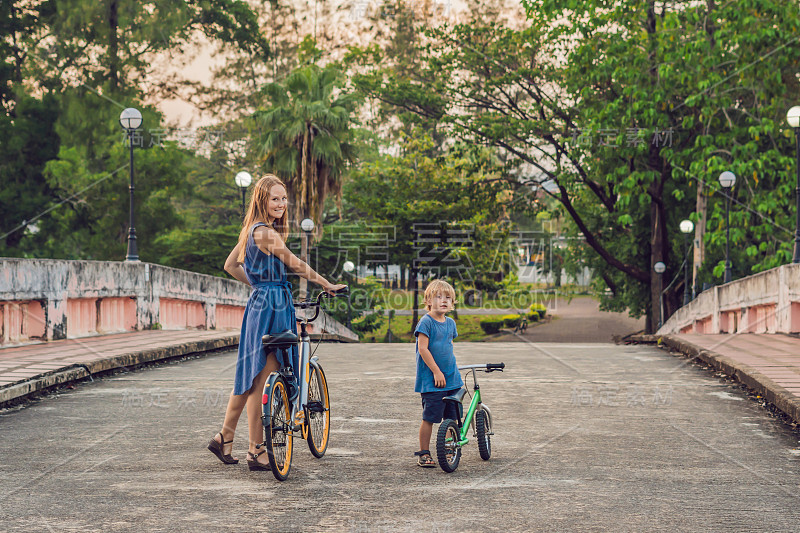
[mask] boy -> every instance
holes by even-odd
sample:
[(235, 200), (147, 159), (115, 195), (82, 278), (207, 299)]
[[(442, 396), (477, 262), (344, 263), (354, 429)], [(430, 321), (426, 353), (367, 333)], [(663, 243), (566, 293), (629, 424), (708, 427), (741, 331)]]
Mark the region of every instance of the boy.
[(441, 422), (445, 418), (457, 418), (456, 407), (449, 402), (446, 406), (443, 397), (456, 393), (464, 384), (459, 372), (453, 351), (453, 340), (457, 335), (456, 323), (445, 314), (454, 308), (455, 292), (452, 286), (442, 280), (432, 280), (427, 287), (424, 295), (426, 308), (428, 312), (419, 322), (415, 330), (417, 367), (415, 391), (421, 393), (423, 409), (423, 419), (419, 430), (420, 450), (414, 453), (418, 458), (418, 465), (427, 468), (436, 466), (429, 450), (433, 424)]

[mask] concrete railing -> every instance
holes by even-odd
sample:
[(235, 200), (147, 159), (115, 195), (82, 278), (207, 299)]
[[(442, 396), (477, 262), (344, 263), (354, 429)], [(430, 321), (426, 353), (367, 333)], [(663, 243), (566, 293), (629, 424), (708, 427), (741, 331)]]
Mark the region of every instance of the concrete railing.
[(800, 264), (789, 264), (706, 290), (695, 299), (675, 312), (656, 333), (660, 334), (691, 333), (717, 334), (722, 333), (800, 333)]
[[(198, 328), (209, 329), (240, 328), (245, 306), (250, 294), (250, 288), (240, 282), (147, 263), (0, 258), (0, 346), (38, 340), (44, 341), (148, 329), (177, 329)], [(357, 340), (356, 336), (339, 323), (327, 316), (326, 333), (336, 335), (342, 340)]]

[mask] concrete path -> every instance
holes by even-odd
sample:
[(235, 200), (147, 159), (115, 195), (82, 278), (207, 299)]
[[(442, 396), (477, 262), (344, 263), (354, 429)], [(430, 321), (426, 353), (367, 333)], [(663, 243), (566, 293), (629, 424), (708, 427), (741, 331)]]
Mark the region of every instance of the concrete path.
[(598, 301), (588, 297), (575, 297), (570, 300), (560, 298), (547, 302), (547, 312), (550, 317), (545, 323), (532, 323), (522, 336), (511, 335), (500, 337), (499, 341), (512, 342), (521, 340), (535, 342), (570, 342), (593, 343), (610, 343), (615, 338), (642, 331), (645, 327), (645, 318), (633, 319), (625, 313), (600, 312)]
[[(731, 384), (654, 346), (593, 344), (457, 343), (456, 352), (460, 364), (505, 361), (508, 372), (479, 375), (484, 400), (492, 407), (495, 423), (492, 459), (482, 462), (474, 441), (465, 447), (460, 468), (453, 474), (417, 468), (414, 461), (420, 412), (419, 397), (413, 393), (414, 357), (408, 345), (321, 345), (317, 351), (330, 383), (333, 422), (329, 452), (319, 461), (298, 440), (290, 479), (280, 484), (267, 472), (249, 472), (245, 464), (224, 466), (204, 448), (220, 425), (234, 374), (235, 352), (111, 376), (20, 408), (0, 412), (0, 519), (3, 531), (199, 531), (421, 532), (462, 531), (796, 531), (800, 513), (798, 436)], [(241, 420), (233, 451), (244, 458), (246, 420)]]
[(796, 423), (800, 424), (800, 337), (778, 334), (756, 334), (716, 335), (682, 334), (662, 337), (663, 342), (686, 355), (700, 359), (740, 382), (785, 413)]
[(96, 373), (179, 356), (238, 345), (239, 330), (191, 330), (175, 331), (151, 330), (146, 331), (40, 343), (0, 349), (0, 406), (16, 399), (44, 389), (83, 378)]

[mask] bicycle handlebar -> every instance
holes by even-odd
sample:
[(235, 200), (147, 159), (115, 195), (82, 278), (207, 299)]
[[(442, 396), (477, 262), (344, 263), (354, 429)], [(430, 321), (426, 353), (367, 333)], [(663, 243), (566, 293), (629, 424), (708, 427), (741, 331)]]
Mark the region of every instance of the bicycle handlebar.
[(487, 372), (500, 371), (502, 372), (505, 366), (503, 362), (499, 363), (495, 363), (477, 364), (460, 366), (457, 368), (461, 371), (463, 370), (478, 369), (482, 369)]
[(315, 313), (313, 317), (305, 320), (308, 322), (312, 322), (317, 319), (320, 310), (321, 300), (324, 298), (332, 298), (340, 296), (345, 296), (349, 294), (349, 287), (346, 286), (336, 291), (332, 295), (326, 292), (320, 292), (318, 296), (314, 299), (304, 300), (294, 303), (294, 306), (301, 309), (315, 308)]

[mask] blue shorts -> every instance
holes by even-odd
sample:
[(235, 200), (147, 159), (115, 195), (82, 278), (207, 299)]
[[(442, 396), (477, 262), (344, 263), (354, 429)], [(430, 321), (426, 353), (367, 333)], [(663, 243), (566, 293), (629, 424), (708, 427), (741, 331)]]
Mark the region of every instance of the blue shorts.
[(449, 419), (458, 420), (458, 409), (456, 404), (452, 402), (444, 402), (443, 397), (453, 395), (461, 389), (457, 389), (437, 391), (421, 393), (423, 409), (423, 420), (432, 423), (438, 423), (445, 419)]

